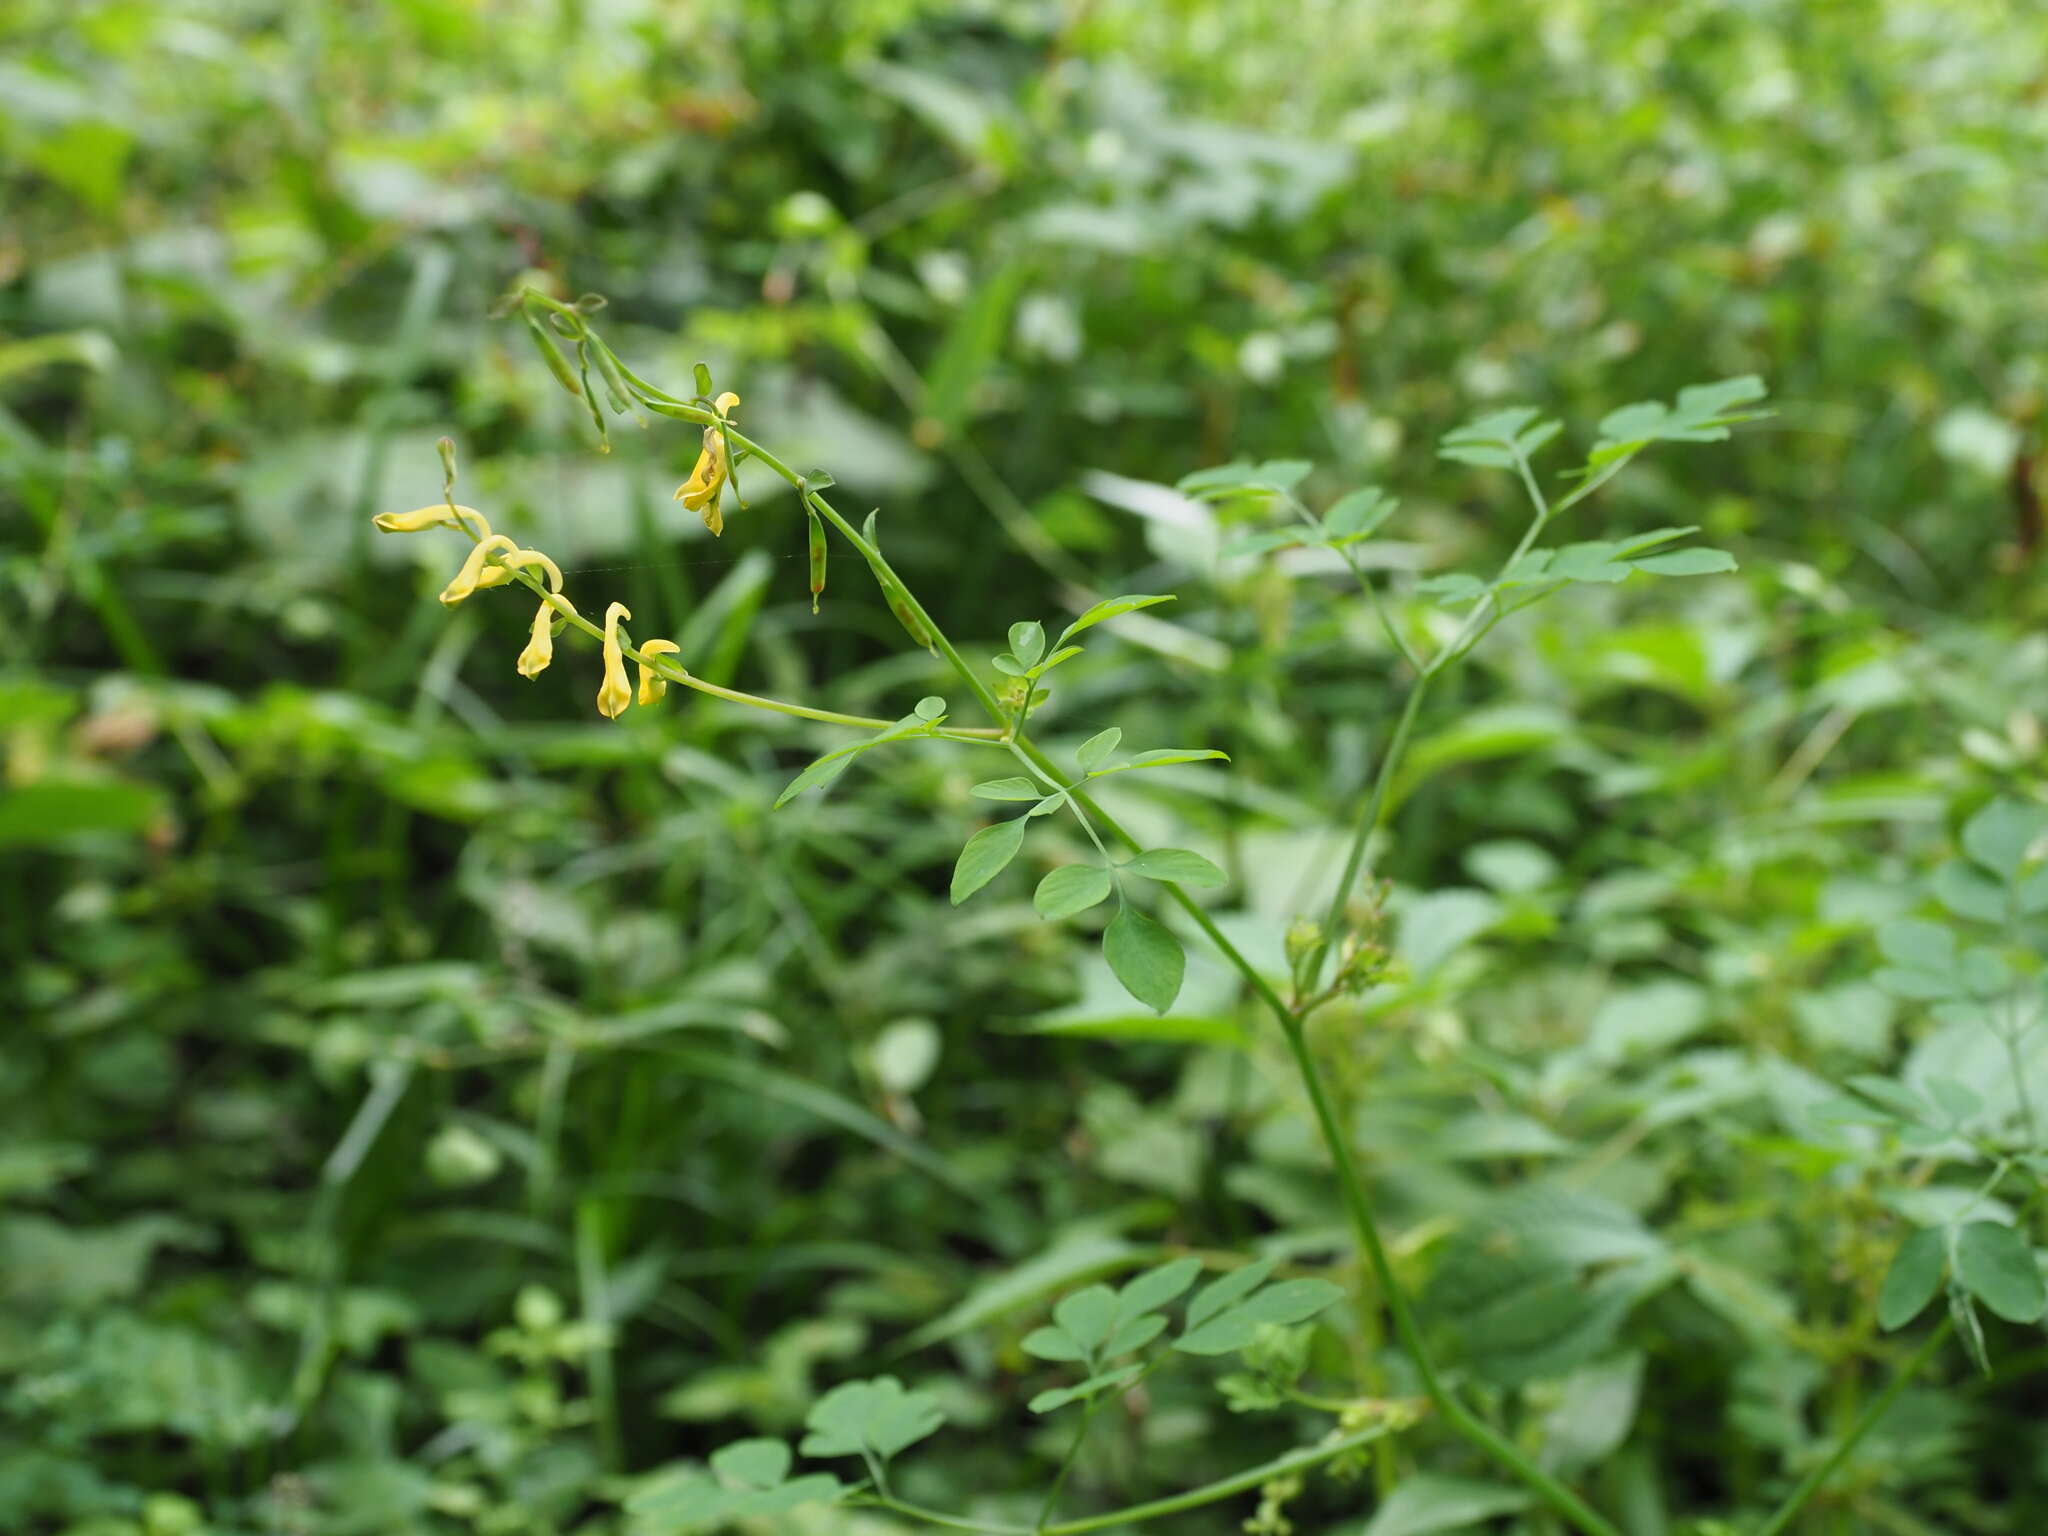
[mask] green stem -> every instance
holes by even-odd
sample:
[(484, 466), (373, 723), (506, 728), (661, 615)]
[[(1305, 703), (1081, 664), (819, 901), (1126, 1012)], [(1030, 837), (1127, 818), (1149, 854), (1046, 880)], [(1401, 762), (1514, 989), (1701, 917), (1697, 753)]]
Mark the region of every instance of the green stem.
[(1760, 1529), (1755, 1536), (1778, 1536), (1853, 1452), (1862, 1439), (1880, 1422), (1906, 1387), (1947, 1338), (1953, 1327), (1953, 1320), (1945, 1318), (1903, 1362), (1884, 1391), (1868, 1405), (1825, 1460), (1812, 1469)]
[(1040, 1536), (1046, 1531), (1049, 1518), (1053, 1512), (1100, 1406), (1106, 1399), (1099, 1396), (1090, 1401), (1085, 1409), (1032, 1527), (1033, 1532)]
[(1031, 1527), (977, 1521), (936, 1511), (888, 1496), (877, 1496), (872, 1502), (874, 1506), (945, 1529), (981, 1533), (985, 1536), (1035, 1536)]
[(1391, 1427), (1382, 1424), (1325, 1444), (1284, 1455), (1272, 1461), (1181, 1494), (1111, 1512), (1044, 1527), (1041, 1536), (1080, 1536), (1087, 1532), (1143, 1522), (1206, 1505), (1255, 1489), (1271, 1480), (1313, 1468), (1388, 1435)]
[(1345, 909), (1364, 862), (1371, 839), (1379, 825), (1409, 737), (1435, 669), (1434, 665), (1420, 674), (1410, 688), (1406, 702), (1383, 756), (1369, 796), (1358, 817), (1343, 867), (1317, 940), (1300, 970), (1305, 990), (1313, 989), (1319, 980), (1321, 969), (1343, 921)]
[(1536, 1466), (1522, 1451), (1467, 1409), (1440, 1377), (1410, 1303), (1393, 1270), (1352, 1155), (1349, 1142), (1308, 1047), (1302, 1022), (1295, 1020), (1285, 1029), (1288, 1046), (1311, 1100), (1323, 1138), (1333, 1158), (1346, 1207), (1400, 1341), (1420, 1376), (1424, 1391), (1451, 1429), (1524, 1483), (1534, 1493), (1589, 1536), (1622, 1536), (1619, 1531), (1569, 1489)]

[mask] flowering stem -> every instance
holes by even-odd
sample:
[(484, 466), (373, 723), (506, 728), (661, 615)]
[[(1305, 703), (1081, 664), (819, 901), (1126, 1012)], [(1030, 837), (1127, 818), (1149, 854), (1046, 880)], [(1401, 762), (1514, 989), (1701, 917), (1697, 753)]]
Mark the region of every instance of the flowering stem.
[[(1620, 1536), (1618, 1529), (1461, 1403), (1437, 1372), (1411, 1305), (1395, 1275), (1350, 1147), (1307, 1043), (1304, 1012), (1290, 1007), (1255, 964), (1226, 937), (1201, 904), (1175, 883), (1165, 890), (1237, 971), (1281, 1026), (1340, 1184), (1347, 1212), (1404, 1350), (1415, 1364), (1430, 1401), (1454, 1431), (1527, 1487), (1587, 1536)], [(1012, 717), (878, 550), (812, 486), (777, 456), (736, 430), (706, 406), (683, 401), (645, 384), (607, 353), (646, 409), (679, 419), (727, 427), (733, 447), (784, 479), (863, 556), (887, 597), (916, 619), (933, 644), (1016, 751), (1055, 782), (1063, 782), (1055, 764), (1025, 735), (1021, 716)], [(1456, 640), (1419, 672), (1367, 806), (1361, 816), (1331, 921), (1333, 928), (1383, 810), (1407, 736), (1430, 678), (1461, 654)], [(1239, 1479), (1108, 1516), (1040, 1528), (1044, 1536), (1067, 1536), (1187, 1509), (1280, 1475), (1274, 1463), (1247, 1482)], [(1142, 846), (1089, 797), (1075, 788), (1070, 797), (1108, 834), (1135, 851)], [(592, 347), (605, 345), (589, 333), (579, 313), (548, 299), (547, 306), (573, 319)], [(1543, 508), (1510, 563), (1529, 548), (1551, 513)], [(1480, 615), (1475, 612), (1459, 639), (1477, 636)]]

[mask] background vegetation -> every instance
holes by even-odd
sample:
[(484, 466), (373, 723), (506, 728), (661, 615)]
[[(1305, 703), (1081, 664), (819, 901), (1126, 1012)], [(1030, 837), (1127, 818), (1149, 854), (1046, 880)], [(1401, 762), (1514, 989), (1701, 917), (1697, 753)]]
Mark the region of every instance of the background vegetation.
[[(813, 617), (798, 504), (758, 473), (715, 544), (669, 496), (698, 450), (690, 428), (619, 426), (608, 456), (495, 301), (520, 281), (605, 297), (612, 344), (671, 389), (707, 358), (763, 442), (832, 473), (949, 630), (989, 652), (1015, 618), (1069, 616), (1106, 591), (1178, 592), (1064, 671), (1043, 733), (1069, 747), (1102, 727), (1231, 753), (1124, 790), (1118, 812), (1223, 864), (1218, 920), (1262, 954), (1318, 899), (1400, 696), (1396, 662), (1343, 572), (1217, 555), (1229, 519), (1161, 489), (1224, 459), (1312, 458), (1311, 501), (1372, 481), (1405, 503), (1368, 558), (1421, 632), (1450, 632), (1408, 573), (1498, 561), (1523, 522), (1516, 484), (1435, 457), (1442, 432), (1488, 407), (1540, 402), (1583, 447), (1609, 407), (1756, 372), (1779, 414), (1713, 450), (1674, 449), (1602, 493), (1603, 528), (1701, 523), (1740, 575), (1587, 589), (1499, 635), (1426, 715), (1381, 858), (1397, 978), (1319, 1015), (1315, 1032), (1427, 1328), (1521, 1446), (1640, 1534), (1753, 1524), (1822, 1457), (1933, 1323), (1883, 1333), (1875, 1299), (1901, 1242), (1969, 1217), (2037, 1230), (2029, 1162), (1998, 1141), (2048, 1098), (2048, 1034), (2003, 1048), (1941, 1010), (1941, 937), (1971, 917), (1963, 827), (1994, 801), (2035, 830), (2048, 754), (2038, 450), (2048, 371), (2048, 32), (1997, 0), (1311, 3), (1050, 4), (16, 0), (0, 63), (0, 978), (0, 1529), (99, 1535), (667, 1532), (631, 1495), (741, 1435), (789, 1436), (830, 1385), (887, 1371), (938, 1395), (950, 1424), (897, 1474), (916, 1502), (1031, 1521), (1067, 1436), (1025, 1405), (1057, 1377), (1019, 1347), (1060, 1291), (1175, 1254), (1266, 1254), (1359, 1292), (1336, 1192), (1281, 1046), (1202, 953), (1163, 1021), (1124, 999), (1083, 934), (1040, 923), (1017, 876), (957, 914), (944, 897), (978, 765), (928, 742), (771, 815), (790, 774), (842, 734), (689, 696), (601, 721), (583, 642), (535, 682), (514, 674), (523, 610), (437, 605), (447, 545), (375, 538), (370, 514), (433, 501), (450, 433), (469, 503), (673, 634), (699, 677), (886, 718), (947, 681), (844, 560)], [(1991, 1309), (1980, 1353), (1947, 1341), (1796, 1527), (1817, 1532), (2035, 1532), (2048, 1517), (2041, 1327)], [(1148, 1383), (1090, 1443), (1065, 1496), (1079, 1514), (1176, 1490), (1316, 1438), (1329, 1416), (1227, 1398), (1202, 1367)], [(1493, 1470), (1426, 1423), (1346, 1481), (1317, 1476), (1288, 1508), (1301, 1532), (1555, 1531)], [(1311, 1369), (1329, 1395), (1413, 1390), (1367, 1305), (1322, 1320)], [(2015, 1015), (2039, 1008), (2040, 917), (2017, 897), (2003, 940)], [(913, 1528), (883, 1513), (809, 1506), (762, 1529), (871, 1536)], [(1255, 1514), (1251, 1493), (1157, 1527), (1208, 1536)]]

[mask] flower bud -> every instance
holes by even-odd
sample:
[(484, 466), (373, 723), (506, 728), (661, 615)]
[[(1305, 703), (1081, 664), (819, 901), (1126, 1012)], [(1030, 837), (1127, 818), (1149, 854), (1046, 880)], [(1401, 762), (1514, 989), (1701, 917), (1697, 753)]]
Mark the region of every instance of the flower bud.
[(638, 650), (642, 659), (638, 665), (638, 683), (637, 702), (644, 707), (650, 705), (666, 695), (668, 682), (648, 664), (645, 658), (661, 654), (678, 654), (681, 648), (674, 642), (661, 637), (640, 643)]
[(456, 527), (467, 521), (480, 538), (489, 538), (492, 532), (488, 522), (481, 513), (472, 508), (445, 502), (403, 513), (379, 513), (373, 520), (373, 525), (383, 532), (408, 533), (441, 526)]

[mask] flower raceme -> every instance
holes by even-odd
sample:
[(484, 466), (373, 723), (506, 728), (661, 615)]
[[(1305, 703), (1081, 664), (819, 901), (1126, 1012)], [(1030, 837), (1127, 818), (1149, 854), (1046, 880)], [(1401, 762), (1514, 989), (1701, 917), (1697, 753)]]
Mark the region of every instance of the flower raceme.
[[(475, 541), (458, 571), (438, 596), (443, 605), (456, 606), (478, 591), (519, 581), (542, 594), (526, 641), (515, 667), (524, 678), (535, 679), (553, 660), (553, 638), (560, 627), (571, 623), (593, 634), (600, 634), (562, 590), (565, 577), (556, 562), (540, 550), (520, 547), (511, 537), (494, 532), (482, 512), (450, 502), (376, 517), (373, 524), (383, 532), (410, 533), (440, 527), (461, 528)], [(622, 603), (608, 606), (602, 630), (603, 680), (596, 700), (600, 713), (614, 720), (636, 699), (645, 707), (664, 696), (669, 679), (656, 669), (653, 658), (679, 654), (680, 646), (668, 639), (650, 639), (633, 652), (638, 668), (637, 691), (628, 680), (624, 664), (629, 643), (619, 625), (632, 616)], [(717, 492), (729, 474), (721, 437), (717, 462), (703, 477), (709, 493), (707, 525), (717, 516)], [(721, 414), (738, 400), (730, 393), (720, 397)], [(537, 571), (546, 584), (527, 575)]]

